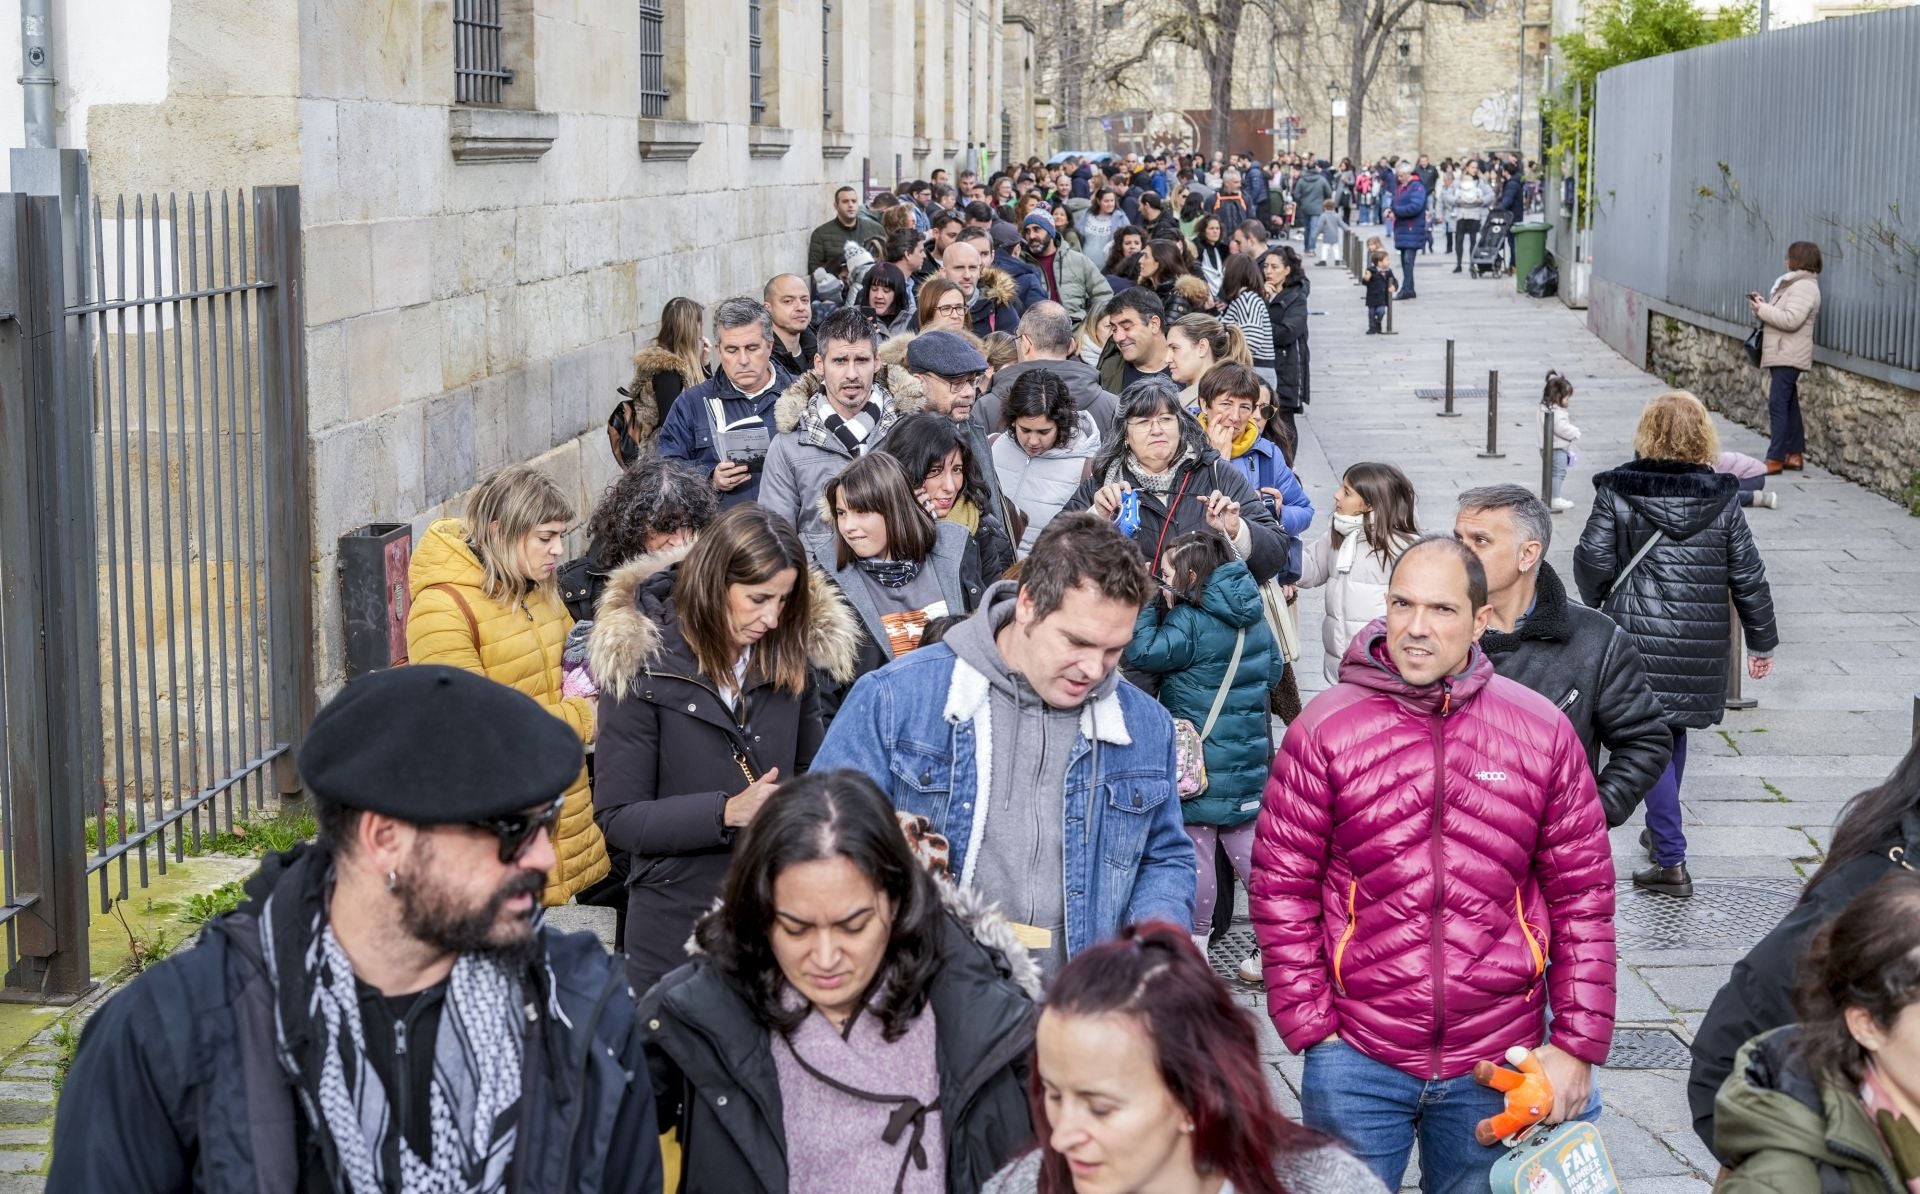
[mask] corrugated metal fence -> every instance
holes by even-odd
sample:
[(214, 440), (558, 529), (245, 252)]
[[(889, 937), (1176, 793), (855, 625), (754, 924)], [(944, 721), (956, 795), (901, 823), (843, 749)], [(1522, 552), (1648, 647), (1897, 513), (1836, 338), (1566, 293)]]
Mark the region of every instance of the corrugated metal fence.
[(1920, 370), (1920, 71), (1920, 6), (1820, 22), (1629, 64), (1600, 75), (1595, 122), (1595, 274), (1644, 295), (1743, 326), (1752, 323), (1744, 295), (1766, 288), (1782, 271), (1786, 247), (1796, 239), (1819, 243), (1825, 260), (1817, 343), (1832, 351), (1897, 369)]

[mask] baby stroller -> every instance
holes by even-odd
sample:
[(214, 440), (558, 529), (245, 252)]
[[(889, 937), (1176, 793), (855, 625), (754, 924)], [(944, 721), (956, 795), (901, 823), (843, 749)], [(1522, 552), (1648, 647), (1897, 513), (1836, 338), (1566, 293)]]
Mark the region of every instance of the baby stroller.
[(1478, 234), (1471, 260), (1471, 277), (1496, 276), (1501, 272), (1509, 234), (1514, 223), (1514, 214), (1503, 209), (1490, 212)]

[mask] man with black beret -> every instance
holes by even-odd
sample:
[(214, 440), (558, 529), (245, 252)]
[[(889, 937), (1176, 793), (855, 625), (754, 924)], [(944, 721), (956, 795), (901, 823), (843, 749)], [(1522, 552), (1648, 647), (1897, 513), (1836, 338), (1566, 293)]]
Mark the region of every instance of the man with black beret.
[(623, 968), (589, 935), (552, 932), (540, 923), (540, 894), (555, 857), (550, 830), (582, 760), (575, 735), (526, 696), (460, 669), (420, 664), (358, 679), (320, 711), (297, 758), (318, 822), (318, 840), (263, 860), (239, 908), (207, 923), (199, 947), (173, 955), (110, 998), (88, 1024), (62, 1093), (48, 1190), (143, 1194), (232, 1189), (383, 1194), (418, 1191), (658, 1194), (662, 1178), (653, 1101)]

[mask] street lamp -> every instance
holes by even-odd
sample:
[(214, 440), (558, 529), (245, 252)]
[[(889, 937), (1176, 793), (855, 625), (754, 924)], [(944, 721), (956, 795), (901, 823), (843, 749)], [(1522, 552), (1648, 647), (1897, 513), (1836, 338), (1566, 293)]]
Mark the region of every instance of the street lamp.
[(1327, 90), (1329, 97), (1329, 152), (1326, 159), (1330, 164), (1335, 160), (1334, 153), (1334, 132), (1335, 108), (1341, 89), (1338, 81), (1328, 81)]

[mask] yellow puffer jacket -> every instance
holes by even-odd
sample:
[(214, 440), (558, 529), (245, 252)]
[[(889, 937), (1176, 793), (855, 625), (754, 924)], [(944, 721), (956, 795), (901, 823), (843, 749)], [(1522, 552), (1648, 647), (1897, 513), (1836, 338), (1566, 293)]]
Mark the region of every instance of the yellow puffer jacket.
[[(585, 698), (562, 696), (562, 653), (573, 620), (556, 595), (535, 593), (506, 607), (486, 597), (482, 591), (483, 567), (465, 539), (464, 524), (456, 518), (434, 521), (410, 560), (407, 632), (409, 662), (454, 666), (480, 674), (535, 699), (570, 726), (586, 743), (594, 740), (596, 705)], [(602, 835), (595, 823), (585, 767), (568, 792), (555, 835), (556, 866), (543, 896), (548, 905), (559, 905), (608, 875), (610, 865)], [(464, 598), (473, 616), (472, 627), (451, 592), (437, 585), (450, 586)]]

